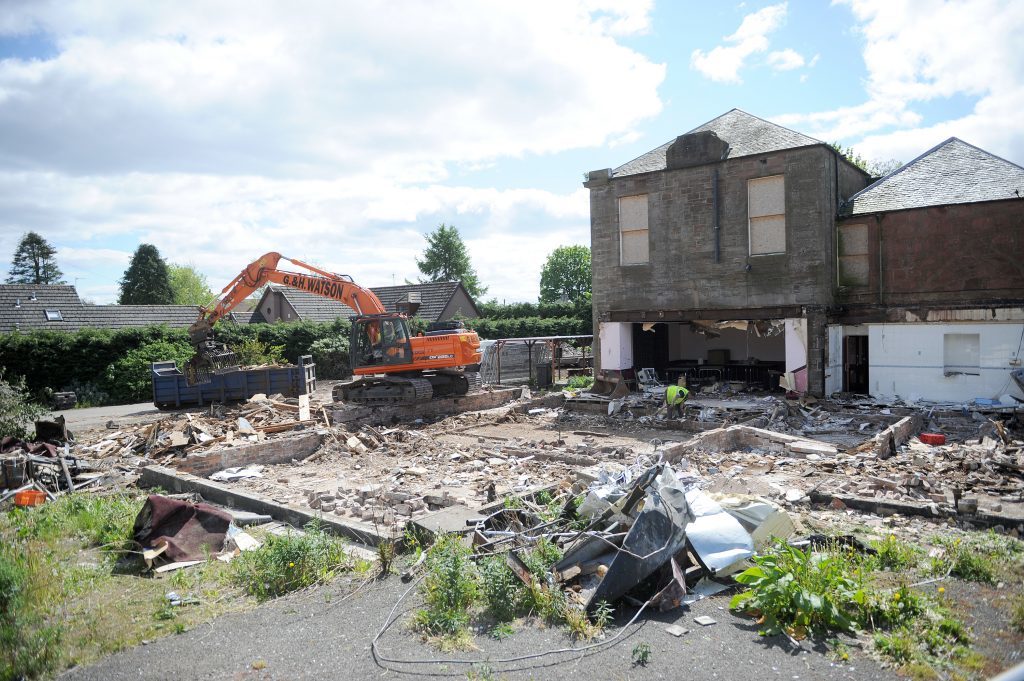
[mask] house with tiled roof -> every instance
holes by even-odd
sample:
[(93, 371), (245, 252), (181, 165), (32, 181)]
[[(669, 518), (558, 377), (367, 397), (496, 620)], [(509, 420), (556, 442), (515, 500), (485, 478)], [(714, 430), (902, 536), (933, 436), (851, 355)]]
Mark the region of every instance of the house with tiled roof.
[(849, 371), (849, 357), (860, 358), (859, 380), (872, 395), (961, 401), (1001, 399), (1013, 405), (1012, 395), (1023, 396), (1007, 374), (1022, 363), (1024, 325), (1024, 168), (953, 136), (848, 199), (841, 205), (838, 226), (838, 300), (845, 329), (857, 329), (856, 349), (845, 348), (844, 371)]
[(114, 329), (162, 324), (175, 328), (186, 328), (197, 319), (200, 309), (196, 306), (168, 305), (90, 305), (82, 302), (74, 286), (61, 285), (2, 284), (0, 288), (0, 333), (25, 332), (40, 330), (67, 331), (73, 332), (86, 328), (99, 328)]
[(1008, 371), (1021, 363), (1019, 338), (1024, 336), (1024, 169), (953, 137), (878, 182), (826, 143), (735, 108), (619, 166), (588, 172), (584, 184), (590, 191), (595, 356), (599, 369), (627, 373), (653, 367), (663, 380), (685, 379), (695, 383), (729, 382), (822, 395), (841, 391), (908, 398), (969, 401), (1015, 390)]
[[(455, 318), (475, 318), (480, 316), (477, 307), (460, 282), (432, 282), (426, 283), (371, 288), (388, 311), (405, 313), (411, 316), (418, 316), (429, 322), (449, 320)], [(304, 291), (280, 285), (272, 285), (267, 288), (249, 319), (250, 323), (262, 322), (297, 321), (329, 322), (339, 318), (347, 319), (357, 312), (340, 302)]]

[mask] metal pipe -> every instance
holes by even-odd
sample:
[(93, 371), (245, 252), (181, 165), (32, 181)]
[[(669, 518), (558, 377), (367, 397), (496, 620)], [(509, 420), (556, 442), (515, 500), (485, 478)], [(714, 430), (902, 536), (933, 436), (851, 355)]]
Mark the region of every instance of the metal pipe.
[(719, 178), (718, 169), (713, 170), (712, 184), (713, 206), (713, 217), (714, 239), (715, 252), (714, 259), (715, 263), (720, 263), (720, 235), (719, 212)]

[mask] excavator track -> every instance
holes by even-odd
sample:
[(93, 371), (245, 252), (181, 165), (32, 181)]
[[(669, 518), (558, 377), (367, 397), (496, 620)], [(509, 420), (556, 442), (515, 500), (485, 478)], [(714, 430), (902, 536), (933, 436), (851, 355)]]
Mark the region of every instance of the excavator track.
[(363, 377), (349, 383), (334, 386), (332, 393), (334, 400), (369, 406), (409, 405), (429, 401), (433, 396), (433, 390), (429, 380), (422, 378), (383, 376), (379, 377)]
[(480, 392), (482, 389), (482, 378), (479, 372), (464, 371), (464, 376), (467, 382), (467, 389), (465, 394), (471, 394)]

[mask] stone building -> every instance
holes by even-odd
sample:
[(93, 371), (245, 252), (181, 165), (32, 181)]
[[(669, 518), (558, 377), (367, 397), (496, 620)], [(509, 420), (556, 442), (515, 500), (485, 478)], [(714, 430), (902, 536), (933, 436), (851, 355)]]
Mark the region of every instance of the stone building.
[[(900, 217), (860, 219), (864, 216), (906, 210), (891, 202), (868, 203), (873, 196), (899, 196), (910, 190), (899, 178), (919, 177), (913, 168), (928, 155), (872, 185), (870, 176), (822, 142), (735, 109), (619, 167), (590, 172), (584, 185), (590, 189), (595, 353), (600, 369), (624, 371), (651, 366), (667, 381), (684, 374), (692, 381), (736, 381), (768, 387), (782, 386), (819, 395), (845, 390), (882, 394), (887, 367), (870, 365), (870, 342), (859, 356), (861, 341), (846, 341), (900, 315), (894, 304), (910, 308), (928, 299), (939, 309), (960, 309), (976, 300), (1003, 300), (1004, 310), (1020, 309), (1024, 288), (1020, 258), (989, 276), (975, 277), (979, 289), (966, 296), (950, 287), (910, 288), (893, 297), (900, 252), (883, 249), (886, 258), (874, 262), (864, 240), (874, 238), (887, 245)], [(931, 243), (939, 248), (976, 240), (963, 233), (972, 229), (1001, 232), (996, 243), (1014, 244), (1020, 254), (1022, 204), (1001, 195), (1006, 207), (986, 207), (950, 192), (939, 191), (927, 211), (1004, 211), (996, 221), (935, 222), (929, 213), (913, 219), (927, 222)], [(963, 175), (979, 161), (972, 158), (956, 165), (952, 184), (971, 180)], [(927, 163), (917, 167), (922, 176), (954, 172), (949, 165)], [(889, 282), (882, 298), (871, 281)], [(930, 389), (916, 397), (949, 399)], [(898, 276), (914, 281), (914, 267)], [(858, 374), (847, 361), (867, 367)], [(1010, 358), (1000, 366), (1007, 378)]]

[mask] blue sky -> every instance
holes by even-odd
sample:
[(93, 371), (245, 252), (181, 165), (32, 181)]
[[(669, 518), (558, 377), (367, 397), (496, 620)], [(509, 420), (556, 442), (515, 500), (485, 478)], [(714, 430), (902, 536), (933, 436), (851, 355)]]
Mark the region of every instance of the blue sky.
[(112, 302), (131, 253), (142, 242), (154, 243), (169, 261), (196, 265), (216, 291), (261, 253), (272, 250), (350, 275), (370, 287), (415, 279), (425, 234), (442, 222), (459, 227), (489, 298), (535, 300), (544, 258), (556, 246), (589, 242), (588, 198), (581, 179), (587, 170), (615, 167), (736, 106), (824, 141), (840, 140), (871, 160), (909, 160), (952, 135), (1019, 163), (1024, 163), (1024, 132), (1018, 122), (1024, 106), (1024, 16), (1011, 0), (860, 0), (720, 3), (583, 0), (500, 2), (308, 2), (301, 15), (284, 3), (191, 0), (162, 4), (117, 0), (8, 1), (0, 9), (0, 253), (11, 254), (24, 231), (37, 230), (55, 245), (65, 278), (95, 303)]

